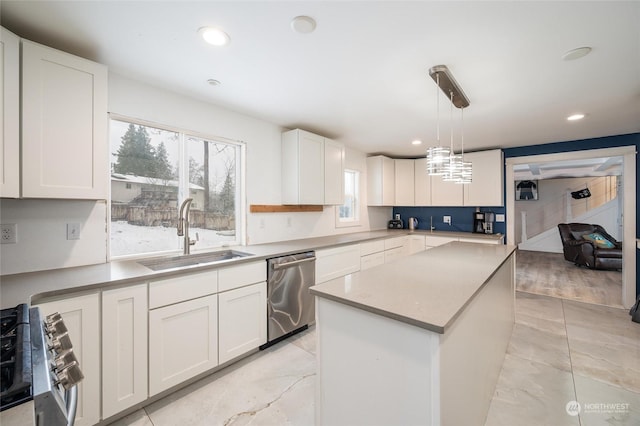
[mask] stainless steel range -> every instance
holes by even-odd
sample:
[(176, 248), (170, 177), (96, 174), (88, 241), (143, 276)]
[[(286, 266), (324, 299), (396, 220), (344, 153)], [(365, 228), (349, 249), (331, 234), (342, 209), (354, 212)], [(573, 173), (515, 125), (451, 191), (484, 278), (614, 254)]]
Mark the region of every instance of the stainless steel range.
[(0, 422), (1, 426), (27, 425), (52, 426), (73, 425), (77, 403), (77, 384), (84, 378), (73, 351), (72, 344), (60, 314), (55, 313), (43, 319), (38, 307), (29, 308), (25, 303), (12, 308), (0, 310), (0, 375)]

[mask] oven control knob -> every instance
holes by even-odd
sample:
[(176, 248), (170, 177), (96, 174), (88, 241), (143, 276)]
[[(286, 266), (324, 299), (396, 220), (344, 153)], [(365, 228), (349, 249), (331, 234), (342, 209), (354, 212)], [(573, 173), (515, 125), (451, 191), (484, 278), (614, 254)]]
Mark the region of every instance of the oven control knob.
[(67, 332), (54, 336), (51, 340), (51, 345), (48, 349), (53, 350), (58, 353), (68, 350), (72, 348), (72, 342)]
[(61, 385), (67, 390), (71, 388), (78, 383), (83, 380), (84, 376), (77, 362), (78, 361), (73, 361), (63, 369), (57, 373), (58, 381), (55, 383)]
[(66, 368), (67, 366), (72, 364), (73, 362), (78, 363), (78, 361), (72, 349), (59, 353), (54, 359), (53, 362), (55, 371), (60, 371)]
[(47, 333), (51, 336), (58, 335), (69, 332), (62, 318), (51, 321), (45, 322), (45, 328)]

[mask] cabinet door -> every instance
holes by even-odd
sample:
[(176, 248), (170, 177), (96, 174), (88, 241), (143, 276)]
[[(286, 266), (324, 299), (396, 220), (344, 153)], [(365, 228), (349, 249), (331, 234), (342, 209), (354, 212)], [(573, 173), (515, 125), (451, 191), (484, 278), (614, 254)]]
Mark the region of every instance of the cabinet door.
[(493, 150), (476, 152), (465, 154), (465, 161), (470, 161), (472, 164), (472, 183), (464, 185), (464, 205), (473, 207), (482, 206), (504, 206), (503, 174), (504, 168), (502, 150)]
[(106, 199), (108, 194), (107, 93), (107, 70), (105, 66), (31, 42), (22, 40), (22, 196), (38, 198)]
[(345, 149), (343, 144), (334, 141), (330, 139), (324, 138), (324, 205), (342, 205), (344, 202), (344, 169)]
[(102, 292), (102, 300), (102, 417), (107, 418), (120, 412), (146, 399), (148, 394), (147, 383), (147, 362), (148, 358), (147, 343), (148, 318), (147, 284), (141, 284)]
[(100, 419), (100, 318), (99, 293), (93, 293), (80, 296), (38, 304), (43, 315), (49, 315), (55, 312), (59, 312), (63, 318), (73, 345), (73, 350), (79, 362), (80, 367), (84, 375), (84, 379), (78, 386), (78, 401), (75, 426), (95, 425)]
[(324, 137), (298, 129), (282, 133), (281, 157), (282, 161), (281, 167), (282, 185), (282, 204), (324, 204)]
[(361, 257), (361, 270), (363, 271), (379, 265), (384, 264), (385, 260), (385, 252), (379, 252), (377, 253), (369, 254)]
[(415, 176), (414, 167), (414, 160), (406, 159), (396, 159), (394, 162), (395, 176), (394, 180), (395, 188), (395, 206), (412, 206), (415, 204), (414, 195)]
[(409, 254), (414, 254), (423, 251), (425, 251), (425, 236), (423, 235), (410, 235), (409, 238)]
[(392, 249), (384, 251), (384, 259), (385, 263), (391, 263), (397, 260), (406, 256), (406, 253), (404, 247), (397, 247)]
[(427, 162), (426, 158), (414, 160), (414, 200), (415, 206), (431, 206), (431, 177), (427, 172)]
[(15, 198), (19, 197), (19, 107), (19, 45), (20, 41), (18, 37), (4, 28), (0, 28), (1, 33), (0, 42), (0, 70), (2, 74), (0, 78), (0, 125), (0, 197), (6, 197)]
[(367, 204), (374, 206), (392, 206), (395, 201), (395, 164), (393, 159), (383, 156), (367, 157)]
[(218, 365), (218, 352), (217, 295), (209, 296), (156, 309), (149, 312), (149, 396), (156, 394), (208, 370)]
[(440, 176), (431, 176), (431, 206), (463, 206), (463, 187), (466, 185), (443, 181)]
[(248, 352), (267, 342), (267, 300), (266, 281), (252, 285), (218, 294), (219, 322), (219, 363), (221, 364)]

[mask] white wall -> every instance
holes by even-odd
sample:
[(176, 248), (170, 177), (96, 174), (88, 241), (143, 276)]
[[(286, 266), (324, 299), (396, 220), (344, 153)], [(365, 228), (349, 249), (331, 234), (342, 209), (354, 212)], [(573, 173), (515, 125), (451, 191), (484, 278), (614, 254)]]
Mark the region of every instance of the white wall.
[[(246, 204), (281, 204), (280, 150), (282, 127), (185, 96), (154, 87), (111, 73), (109, 77), (109, 112), (214, 137), (243, 141), (246, 145)], [(0, 217), (3, 223), (18, 223), (20, 241), (14, 245), (1, 245), (0, 250), (0, 275), (106, 262), (108, 235), (104, 232), (108, 208), (104, 202), (56, 200), (1, 200), (0, 205)], [(322, 213), (253, 214), (247, 213), (247, 239), (249, 244), (263, 243), (384, 228), (391, 215), (391, 208), (366, 208), (366, 181), (365, 154), (351, 149), (346, 150), (346, 167), (361, 170), (362, 220), (360, 226), (349, 228), (335, 228), (334, 207), (325, 207)], [(81, 239), (73, 242), (66, 241), (66, 222), (81, 222), (83, 229)]]
[[(36, 200), (21, 200), (1, 199), (0, 204), (0, 217), (3, 223), (17, 223), (17, 244), (4, 244), (0, 246), (0, 271), (1, 275), (101, 263), (107, 260), (106, 201)], [(80, 240), (67, 240), (67, 223), (81, 223)]]

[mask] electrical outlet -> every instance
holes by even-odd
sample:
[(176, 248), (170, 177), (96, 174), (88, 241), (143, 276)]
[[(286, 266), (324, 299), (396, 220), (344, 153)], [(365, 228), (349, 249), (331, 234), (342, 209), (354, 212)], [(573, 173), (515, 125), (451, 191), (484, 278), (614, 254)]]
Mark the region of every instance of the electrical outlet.
[(76, 240), (80, 239), (80, 223), (67, 223), (67, 240)]
[(17, 224), (0, 224), (1, 230), (1, 235), (0, 244), (13, 244), (17, 243)]
[(496, 214), (495, 217), (496, 222), (505, 222), (505, 215), (503, 214)]
[(443, 217), (443, 221), (446, 225), (447, 224), (451, 225), (451, 216), (445, 216)]

